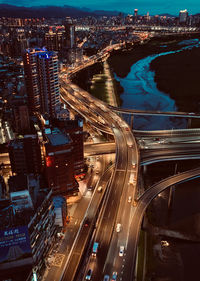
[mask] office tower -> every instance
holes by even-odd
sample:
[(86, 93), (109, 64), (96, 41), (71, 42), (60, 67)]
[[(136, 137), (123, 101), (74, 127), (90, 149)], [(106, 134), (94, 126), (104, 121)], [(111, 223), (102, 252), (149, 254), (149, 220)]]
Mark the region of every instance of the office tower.
[(24, 135), (23, 137), (10, 141), (9, 146), (9, 154), (11, 165), (12, 172), (18, 174), (28, 174), (30, 173), (37, 174), (41, 173), (42, 162), (41, 159), (41, 152), (39, 143), (37, 135)]
[(59, 119), (61, 120), (55, 120), (57, 126), (62, 129), (62, 130), (65, 134), (69, 134), (69, 135), (72, 140), (73, 147), (74, 165), (74, 174), (78, 176), (83, 174), (84, 166), (84, 162), (83, 143), (83, 123), (82, 119), (68, 120), (63, 120)]
[(15, 105), (13, 109), (14, 117), (15, 128), (15, 132), (19, 133), (20, 134), (29, 133), (30, 131), (30, 123), (28, 107), (26, 104), (18, 104), (20, 105)]
[(64, 33), (60, 31), (56, 30), (56, 32), (53, 32), (51, 29), (49, 32), (45, 34), (45, 44), (48, 50), (53, 51), (55, 51), (62, 52), (64, 47)]
[(74, 193), (78, 191), (78, 185), (75, 180), (74, 173), (74, 163), (73, 144), (71, 139), (68, 135), (64, 134), (57, 128), (50, 129), (49, 128), (45, 130), (46, 143), (44, 149), (45, 149), (46, 169), (45, 167), (46, 176), (49, 188), (52, 188), (53, 195), (69, 195)]
[(18, 45), (19, 51), (18, 49), (19, 55), (22, 55), (25, 49), (29, 47), (29, 44), (27, 38), (26, 38), (24, 29), (18, 29), (16, 30), (17, 34), (17, 39)]
[(0, 280), (14, 280), (18, 281), (27, 280), (33, 280), (33, 269), (37, 276), (41, 276), (46, 265), (46, 258), (49, 251), (55, 241), (56, 231), (54, 206), (51, 197), (53, 192), (48, 189), (39, 189), (35, 195), (35, 199), (32, 197), (30, 192), (26, 189), (19, 191), (10, 193), (10, 200), (6, 200), (7, 202), (0, 200), (0, 229), (1, 227), (0, 235), (1, 241), (5, 242), (1, 245), (0, 258)]
[(188, 16), (188, 12), (185, 8), (185, 10), (180, 10), (179, 15), (179, 23), (186, 23)]
[(75, 26), (73, 24), (71, 19), (70, 18), (66, 18), (66, 20), (64, 24), (65, 28), (65, 32), (66, 44), (67, 49), (70, 49), (76, 47), (75, 40)]
[(134, 9), (134, 17), (137, 17), (138, 15), (138, 9)]
[(31, 113), (36, 112), (43, 114), (47, 113), (49, 116), (51, 118), (55, 117), (56, 107), (60, 102), (59, 97), (58, 68), (58, 58), (56, 53), (45, 49), (27, 49), (24, 58), (24, 63), (25, 79), (28, 98), (29, 109)]

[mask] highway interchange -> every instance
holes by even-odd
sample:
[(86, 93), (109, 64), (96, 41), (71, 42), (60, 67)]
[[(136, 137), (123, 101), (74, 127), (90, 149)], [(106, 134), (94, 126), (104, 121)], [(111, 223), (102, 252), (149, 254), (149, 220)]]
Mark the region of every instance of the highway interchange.
[[(113, 272), (117, 272), (117, 280), (134, 280), (135, 270), (135, 262), (138, 240), (142, 218), (147, 207), (153, 198), (168, 187), (177, 183), (200, 176), (200, 168), (182, 173), (166, 179), (150, 188), (139, 198), (137, 196), (138, 169), (140, 164), (138, 145), (132, 132), (126, 122), (106, 104), (91, 96), (85, 91), (70, 82), (65, 74), (62, 74), (60, 78), (62, 100), (81, 115), (95, 128), (103, 132), (114, 136), (115, 144), (115, 165), (107, 171), (103, 176), (103, 192), (99, 193), (95, 192), (87, 211), (87, 213), (81, 225), (74, 245), (71, 251), (60, 279), (69, 281), (76, 280), (84, 280), (88, 269), (92, 269), (92, 280), (103, 280), (103, 276), (106, 274), (112, 277)], [(99, 241), (99, 247), (97, 257), (92, 257), (91, 252), (91, 248), (94, 241)], [(125, 253), (123, 257), (119, 257), (119, 248), (121, 245), (125, 246)], [(116, 224), (121, 223), (121, 231), (116, 233)], [(85, 225), (85, 219), (89, 222), (87, 228)], [(131, 202), (127, 202), (129, 197), (132, 198)]]

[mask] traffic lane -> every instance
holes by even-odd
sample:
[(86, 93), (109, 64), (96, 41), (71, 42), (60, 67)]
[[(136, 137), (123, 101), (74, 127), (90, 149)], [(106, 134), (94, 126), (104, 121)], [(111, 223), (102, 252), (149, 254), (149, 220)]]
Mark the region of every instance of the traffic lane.
[(134, 275), (134, 271), (133, 269), (135, 268), (133, 263), (135, 262), (135, 254), (136, 256), (138, 234), (140, 231), (140, 227), (142, 220), (143, 216), (141, 216), (144, 206), (144, 203), (142, 202), (138, 202), (137, 209), (136, 207), (132, 207), (134, 208), (133, 218), (132, 216), (132, 221), (129, 228), (129, 234), (127, 246), (126, 251), (126, 262), (124, 266), (123, 271), (122, 280), (125, 281), (129, 280), (133, 280)]
[(91, 226), (83, 226), (81, 230), (75, 245), (72, 253), (67, 264), (62, 280), (66, 281), (70, 281), (74, 280), (74, 279), (78, 266), (85, 247), (84, 247), (87, 242), (87, 237), (89, 237), (91, 230), (92, 232), (93, 225), (89, 225)]
[[(62, 280), (73, 280), (80, 261), (83, 254), (87, 247), (87, 243), (90, 239), (90, 237), (95, 227), (95, 216), (96, 212), (101, 200), (102, 194), (97, 192), (96, 191), (93, 195), (92, 200), (89, 206), (84, 220), (80, 229), (79, 235), (78, 235), (76, 240), (67, 264), (65, 270), (64, 276)], [(111, 176), (112, 172), (112, 166), (103, 176), (104, 179)], [(75, 258), (76, 259), (76, 263), (74, 264), (73, 258), (74, 259)]]
[[(114, 132), (116, 140), (116, 158), (117, 156), (116, 163), (116, 169), (119, 169), (124, 170), (126, 166), (127, 162), (127, 147), (125, 139), (123, 135), (118, 129), (114, 129)], [(119, 152), (120, 150), (120, 154)]]
[(139, 200), (133, 216), (132, 221), (130, 228), (130, 232), (127, 249), (127, 258), (124, 270), (124, 275), (122, 280), (126, 281), (128, 280), (132, 280), (134, 275), (135, 263), (136, 253), (139, 236), (140, 229), (142, 221), (145, 211), (147, 207), (153, 199), (154, 198), (161, 192), (165, 189), (172, 185), (182, 182), (189, 179), (189, 178), (196, 177), (200, 177), (200, 168), (184, 172), (166, 179), (156, 184), (150, 188), (143, 194)]
[(123, 178), (125, 177), (125, 173), (121, 171), (117, 171), (115, 175), (115, 180), (112, 186), (108, 200), (104, 211), (102, 220), (100, 221), (95, 239), (96, 242), (99, 242), (99, 248), (98, 253), (96, 259), (96, 266), (93, 273), (92, 280), (101, 280), (102, 278), (102, 274), (107, 254), (112, 236), (112, 234), (115, 229), (115, 221), (117, 210), (117, 209), (120, 199), (123, 186)]

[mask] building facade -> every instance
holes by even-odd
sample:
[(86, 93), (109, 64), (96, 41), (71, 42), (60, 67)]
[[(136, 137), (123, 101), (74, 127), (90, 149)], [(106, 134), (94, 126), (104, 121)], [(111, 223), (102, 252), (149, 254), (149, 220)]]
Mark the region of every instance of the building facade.
[(53, 195), (65, 195), (65, 196), (76, 193), (78, 190), (78, 185), (75, 179), (74, 172), (74, 164), (73, 143), (69, 135), (63, 134), (57, 127), (52, 129), (47, 129), (45, 133), (46, 140), (45, 147), (45, 166), (46, 176), (49, 188), (52, 188), (53, 192)]
[(51, 119), (52, 118), (55, 117), (56, 107), (60, 102), (60, 98), (58, 76), (58, 58), (56, 53), (45, 49), (27, 49), (24, 55), (24, 63), (25, 79), (28, 98), (29, 108), (31, 113), (35, 112), (39, 112), (43, 114), (47, 113)]
[(9, 146), (9, 154), (12, 172), (12, 173), (19, 174), (28, 174), (32, 173), (35, 174), (40, 174), (41, 172), (42, 166), (41, 153), (39, 141), (37, 135), (24, 135), (23, 137), (10, 141)]
[(83, 120), (80, 118), (79, 120), (78, 118), (74, 120), (56, 120), (57, 127), (58, 126), (59, 126), (65, 134), (69, 134), (70, 138), (72, 139), (73, 145), (74, 165), (74, 174), (77, 176), (82, 174), (84, 169), (84, 161), (83, 142)]
[(179, 15), (179, 23), (186, 23), (188, 18), (188, 12), (185, 8), (185, 10), (180, 10)]

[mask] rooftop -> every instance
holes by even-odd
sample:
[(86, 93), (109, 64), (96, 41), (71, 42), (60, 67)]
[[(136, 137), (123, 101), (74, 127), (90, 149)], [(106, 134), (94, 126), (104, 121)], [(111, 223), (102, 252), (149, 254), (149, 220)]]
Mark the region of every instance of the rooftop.
[(55, 129), (50, 129), (50, 130), (45, 132), (46, 134), (46, 136), (48, 140), (51, 145), (56, 146), (68, 144), (71, 142), (70, 138), (66, 135), (61, 132), (58, 128), (53, 128)]

